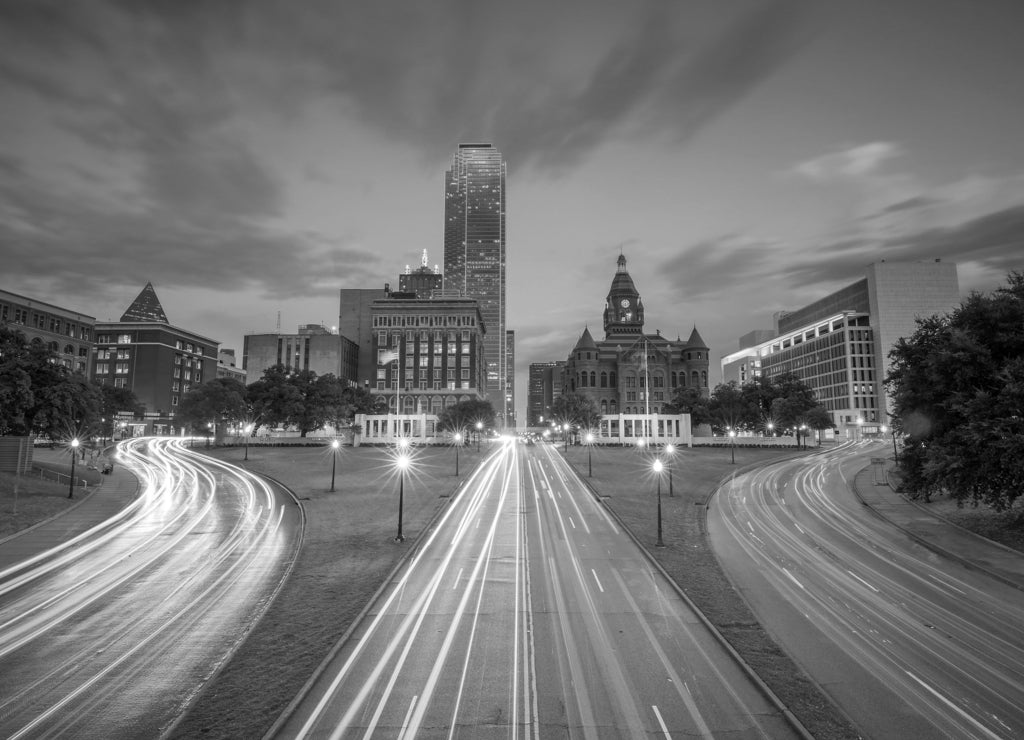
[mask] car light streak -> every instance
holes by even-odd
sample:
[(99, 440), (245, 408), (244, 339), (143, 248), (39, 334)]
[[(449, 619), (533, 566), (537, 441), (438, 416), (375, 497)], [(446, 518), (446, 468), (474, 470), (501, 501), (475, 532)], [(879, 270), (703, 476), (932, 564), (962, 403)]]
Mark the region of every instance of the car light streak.
[[(148, 734), (168, 725), (234, 643), (240, 640), (279, 587), (298, 542), (295, 507), (284, 508), (269, 485), (245, 471), (184, 450), (180, 439), (130, 439), (118, 444), (118, 462), (139, 480), (139, 495), (112, 518), (63, 544), (3, 571), (0, 582), (0, 671), (19, 677), (20, 689), (0, 701), (0, 734), (9, 737), (67, 735), (123, 736), (125, 725)], [(283, 530), (286, 512), (290, 521), (288, 533)]]

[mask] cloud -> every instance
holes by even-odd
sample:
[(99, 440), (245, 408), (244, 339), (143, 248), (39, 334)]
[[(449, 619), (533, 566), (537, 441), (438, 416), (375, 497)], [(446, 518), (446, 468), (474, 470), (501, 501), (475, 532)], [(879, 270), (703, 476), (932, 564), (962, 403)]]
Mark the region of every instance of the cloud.
[(888, 142), (873, 142), (851, 147), (824, 155), (802, 162), (795, 166), (794, 171), (798, 174), (813, 180), (824, 181), (843, 179), (856, 179), (875, 174), (883, 163), (903, 153), (898, 145)]
[[(778, 251), (784, 246), (773, 240), (762, 239), (740, 234), (730, 234), (702, 241), (686, 248), (659, 262), (657, 268), (658, 275), (662, 277), (661, 283), (669, 287), (664, 291), (680, 296), (685, 300), (695, 300), (714, 295), (729, 295), (732, 285), (743, 285), (774, 273), (776, 265), (781, 262)], [(657, 290), (650, 291), (653, 296), (658, 294)], [(645, 304), (651, 304), (649, 300), (645, 299)]]

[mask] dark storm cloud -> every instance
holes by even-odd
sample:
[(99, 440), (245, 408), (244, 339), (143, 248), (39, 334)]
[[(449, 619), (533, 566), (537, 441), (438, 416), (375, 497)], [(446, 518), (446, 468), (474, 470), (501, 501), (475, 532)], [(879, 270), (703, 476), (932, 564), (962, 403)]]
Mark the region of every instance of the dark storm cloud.
[(920, 261), (944, 259), (961, 263), (974, 263), (996, 273), (1003, 273), (1024, 268), (1024, 203), (972, 219), (953, 227), (929, 229), (882, 241), (851, 239), (824, 245), (810, 258), (792, 264), (784, 273), (788, 284), (794, 286), (850, 280), (850, 275), (860, 274), (867, 264), (882, 259), (906, 261)]
[(225, 292), (254, 288), (269, 297), (332, 295), (338, 287), (338, 278), (344, 276), (346, 284), (376, 278), (380, 258), (365, 251), (313, 233), (280, 232), (250, 220), (222, 215), (205, 221), (180, 217), (155, 204), (133, 211), (114, 211), (107, 205), (55, 191), (27, 175), (0, 179), (0, 251), (4, 256), (4, 275), (12, 279), (47, 276), (58, 291), (76, 295), (84, 282), (135, 286), (154, 280), (168, 287), (206, 288)]
[(892, 213), (920, 209), (940, 204), (940, 200), (923, 196), (918, 196), (909, 198), (890, 205), (877, 213), (871, 215), (869, 218), (875, 218)]
[(774, 274), (778, 262), (777, 245), (771, 242), (742, 240), (732, 234), (718, 238), (706, 240), (679, 251), (658, 265), (658, 274), (664, 278), (662, 282), (669, 286), (668, 290), (686, 300), (695, 300), (714, 295), (727, 295), (734, 286), (748, 285), (760, 276), (769, 276)]

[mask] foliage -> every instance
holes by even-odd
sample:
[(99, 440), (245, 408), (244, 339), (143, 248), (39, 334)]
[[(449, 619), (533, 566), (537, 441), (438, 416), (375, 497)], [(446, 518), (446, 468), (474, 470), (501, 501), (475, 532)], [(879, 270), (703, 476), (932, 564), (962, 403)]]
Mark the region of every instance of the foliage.
[(960, 503), (985, 504), (1000, 512), (1013, 506), (1024, 486), (1024, 274), (1015, 271), (1008, 276), (1007, 285), (988, 295), (973, 293), (952, 313), (918, 320), (914, 335), (898, 341), (889, 355), (891, 362), (886, 382), (894, 401), (895, 426), (904, 433), (905, 446), (900, 461), (905, 487), (919, 497), (945, 490)]
[(560, 396), (553, 401), (551, 408), (551, 416), (563, 424), (567, 423), (578, 429), (595, 429), (599, 426), (601, 416), (595, 401), (588, 396), (578, 393), (568, 393)]
[(115, 387), (109, 384), (98, 384), (94, 382), (100, 398), (99, 418), (96, 427), (101, 436), (108, 438), (113, 437), (115, 419), (118, 413), (130, 412), (133, 416), (139, 416), (145, 413), (146, 407), (140, 403), (134, 392), (130, 389), (122, 387)]
[(299, 413), (303, 401), (300, 391), (290, 383), (290, 374), (283, 365), (278, 364), (265, 370), (262, 378), (249, 385), (246, 392), (254, 425), (254, 433), (260, 426), (281, 427), (288, 426)]
[(466, 430), (470, 432), (475, 430), (477, 421), (482, 422), (484, 428), (490, 428), (494, 426), (495, 420), (495, 411), (490, 401), (469, 399), (455, 404), (444, 409), (438, 417), (437, 427), (442, 430), (453, 431)]
[(695, 427), (704, 424), (710, 424), (712, 420), (710, 408), (710, 399), (704, 396), (699, 389), (691, 386), (678, 388), (672, 401), (663, 407), (664, 412), (668, 414), (689, 414), (691, 418), (691, 425)]
[(243, 383), (233, 378), (214, 378), (193, 388), (183, 395), (177, 409), (175, 421), (178, 426), (203, 429), (208, 424), (216, 424), (218, 434), (222, 434), (224, 425), (232, 422), (239, 423), (246, 420), (248, 413), (246, 398), (246, 389)]
[(26, 436), (35, 434), (58, 438), (87, 434), (90, 425), (99, 419), (101, 403), (98, 391), (81, 373), (74, 373), (59, 363), (56, 354), (42, 344), (29, 342), (23, 333), (4, 325), (0, 325), (0, 434)]

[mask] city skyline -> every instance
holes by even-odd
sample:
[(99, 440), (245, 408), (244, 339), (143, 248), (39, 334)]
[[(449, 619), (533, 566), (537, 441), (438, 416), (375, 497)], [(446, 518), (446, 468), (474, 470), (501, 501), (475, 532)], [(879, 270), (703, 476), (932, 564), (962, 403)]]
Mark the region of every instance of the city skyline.
[(529, 363), (564, 359), (585, 326), (599, 326), (608, 279), (619, 251), (625, 252), (651, 328), (685, 336), (695, 322), (717, 361), (746, 331), (769, 326), (772, 311), (804, 305), (854, 279), (876, 260), (955, 260), (963, 290), (996, 288), (1024, 254), (1024, 99), (1019, 93), (1021, 4), (996, 0), (978, 8), (954, 1), (844, 4), (748, 1), (729, 5), (580, 3), (413, 6), (397, 17), (385, 8), (283, 3), (154, 5), (7, 3), (0, 10), (0, 88), (7, 103), (0, 125), (0, 287), (114, 321), (150, 281), (173, 322), (240, 350), (244, 333), (273, 331), (280, 310), (282, 332), (309, 323), (337, 324), (339, 288), (381, 287), (425, 248), (437, 253), (443, 245), (441, 184), (448, 161), (459, 142), (492, 141), (508, 162), (508, 314), (517, 335), (518, 413), (524, 414)]

